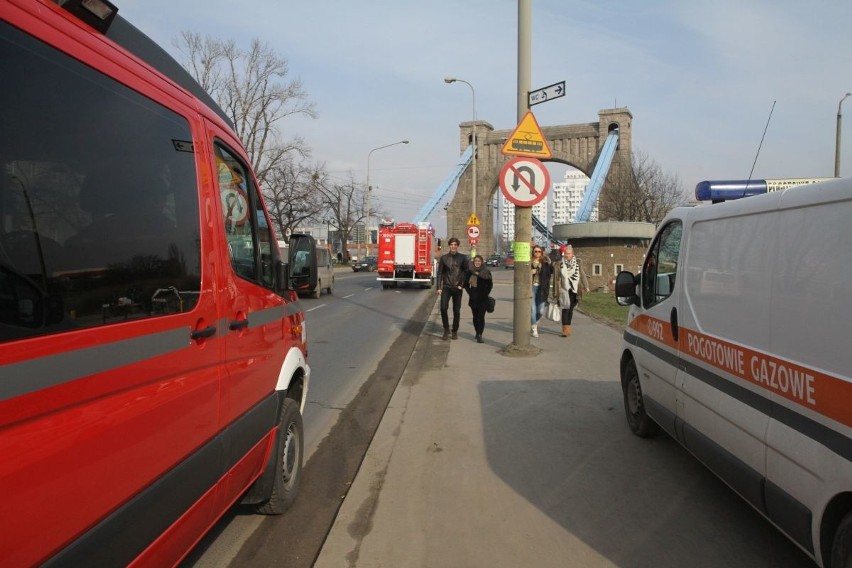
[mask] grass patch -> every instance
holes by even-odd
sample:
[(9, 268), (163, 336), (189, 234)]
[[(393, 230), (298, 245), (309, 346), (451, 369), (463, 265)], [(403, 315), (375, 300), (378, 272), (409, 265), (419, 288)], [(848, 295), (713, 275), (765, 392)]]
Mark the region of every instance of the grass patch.
[(611, 325), (621, 328), (625, 326), (627, 319), (629, 308), (625, 306), (621, 306), (617, 304), (614, 294), (601, 292), (589, 292), (584, 294), (582, 299), (576, 309), (589, 316), (603, 321)]

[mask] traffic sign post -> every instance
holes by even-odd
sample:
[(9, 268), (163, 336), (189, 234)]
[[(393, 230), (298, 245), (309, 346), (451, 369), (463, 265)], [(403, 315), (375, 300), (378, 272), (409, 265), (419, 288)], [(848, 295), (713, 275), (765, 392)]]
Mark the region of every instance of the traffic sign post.
[(480, 235), (480, 231), (479, 226), (473, 225), (475, 226), (469, 226), (467, 232), (468, 237), (471, 239), (477, 239)]
[(565, 81), (560, 82), (528, 93), (528, 106), (532, 106), (538, 104), (551, 100), (565, 96)]

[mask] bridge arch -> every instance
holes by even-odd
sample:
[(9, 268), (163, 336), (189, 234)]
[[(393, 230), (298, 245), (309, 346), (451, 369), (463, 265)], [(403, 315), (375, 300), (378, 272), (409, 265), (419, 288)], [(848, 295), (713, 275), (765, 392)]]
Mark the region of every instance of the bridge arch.
[[(542, 161), (560, 163), (572, 166), (590, 176), (608, 133), (615, 128), (619, 128), (619, 144), (601, 194), (608, 191), (611, 181), (619, 179), (619, 175), (629, 171), (632, 153), (632, 113), (626, 108), (601, 109), (598, 113), (598, 122), (540, 127), (550, 146), (553, 158)], [(499, 189), (499, 176), (501, 168), (510, 158), (503, 155), (501, 151), (503, 145), (514, 129), (496, 130), (488, 122), (479, 120), (460, 123), (460, 155), (469, 147), (475, 127), (478, 144), (478, 150), (475, 157), (477, 171), (476, 212), (481, 224), (480, 243), (477, 247), (478, 253), (488, 255), (495, 251), (494, 229), (495, 215), (491, 204), (495, 194)], [(456, 236), (465, 243), (468, 220), (472, 205), (472, 168), (468, 167), (461, 177), (454, 195), (447, 208), (447, 237)]]

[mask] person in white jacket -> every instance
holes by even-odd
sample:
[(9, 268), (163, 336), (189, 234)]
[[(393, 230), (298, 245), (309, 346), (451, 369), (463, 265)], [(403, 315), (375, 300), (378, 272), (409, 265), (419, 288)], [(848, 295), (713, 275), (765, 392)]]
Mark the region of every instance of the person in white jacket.
[(559, 249), (562, 257), (553, 272), (553, 282), (554, 288), (559, 290), (559, 302), (561, 309), (562, 337), (568, 337), (571, 333), (571, 326), (573, 310), (577, 303), (577, 293), (580, 283), (580, 270), (571, 245), (561, 245)]

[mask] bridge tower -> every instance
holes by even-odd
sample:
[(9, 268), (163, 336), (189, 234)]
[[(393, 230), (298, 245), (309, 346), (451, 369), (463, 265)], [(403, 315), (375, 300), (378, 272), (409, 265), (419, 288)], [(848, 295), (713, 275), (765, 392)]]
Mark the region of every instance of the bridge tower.
[[(600, 109), (597, 122), (570, 125), (542, 126), (541, 129), (552, 150), (553, 159), (543, 161), (568, 164), (590, 176), (608, 133), (615, 128), (619, 128), (619, 144), (602, 192), (604, 196), (611, 185), (630, 169), (632, 152), (632, 113), (626, 108)], [(502, 145), (515, 129), (496, 130), (485, 120), (460, 122), (460, 155), (471, 144), (473, 132), (476, 127), (478, 149), (474, 157), (477, 161), (477, 194), (476, 213), (479, 218), (481, 232), (477, 251), (485, 257), (495, 251), (494, 227), (496, 212), (492, 205), (495, 192), (499, 191), (499, 174), (502, 167), (509, 159), (501, 153)], [(454, 196), (447, 209), (447, 238), (455, 236), (462, 241), (462, 250), (467, 250), (467, 221), (471, 212), (472, 180), (472, 168), (468, 167), (461, 177)]]

